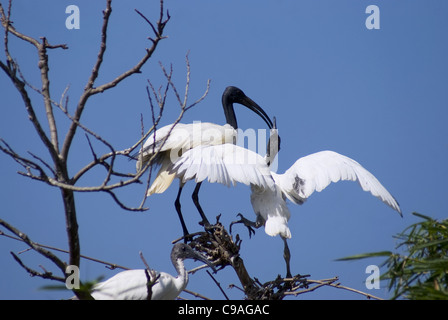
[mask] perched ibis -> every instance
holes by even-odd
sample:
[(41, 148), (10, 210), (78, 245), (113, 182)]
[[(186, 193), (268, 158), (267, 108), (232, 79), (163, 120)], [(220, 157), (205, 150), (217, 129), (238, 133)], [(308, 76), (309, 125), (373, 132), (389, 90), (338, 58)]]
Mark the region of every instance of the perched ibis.
[[(91, 295), (96, 300), (147, 300), (151, 297), (151, 300), (173, 300), (186, 288), (189, 279), (188, 273), (184, 265), (184, 259), (193, 259), (201, 261), (205, 263), (216, 272), (215, 268), (207, 258), (201, 254), (193, 250), (189, 245), (182, 243), (178, 243), (173, 246), (171, 253), (171, 260), (178, 274), (174, 276), (164, 272), (151, 272), (146, 269), (135, 269), (122, 271), (109, 279), (94, 286)], [(153, 282), (153, 285), (147, 285)]]
[[(157, 193), (163, 193), (171, 184), (177, 175), (168, 171), (168, 168), (185, 152), (190, 149), (200, 146), (209, 145), (236, 144), (238, 126), (233, 104), (237, 103), (247, 107), (258, 115), (265, 121), (269, 128), (272, 128), (272, 122), (263, 109), (243, 92), (240, 88), (229, 86), (224, 91), (222, 97), (222, 106), (224, 110), (226, 121), (225, 125), (203, 122), (198, 122), (186, 124), (181, 123), (168, 125), (156, 130), (153, 134), (148, 137), (138, 155), (138, 160), (136, 166), (138, 171), (142, 169), (149, 160), (153, 157), (152, 163), (160, 167), (158, 172), (147, 192), (147, 196)], [(175, 207), (179, 217), (185, 237), (188, 233), (181, 211), (180, 197), (185, 181), (181, 181), (179, 187), (177, 196), (175, 202)], [(198, 182), (192, 195), (192, 199), (202, 218), (202, 225), (210, 225), (199, 203), (198, 193), (202, 182)]]

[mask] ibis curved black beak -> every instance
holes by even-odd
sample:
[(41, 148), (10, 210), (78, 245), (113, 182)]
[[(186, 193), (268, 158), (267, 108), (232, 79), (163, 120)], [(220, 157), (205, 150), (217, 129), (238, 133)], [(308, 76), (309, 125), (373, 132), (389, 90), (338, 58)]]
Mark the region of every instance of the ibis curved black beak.
[(206, 264), (212, 269), (215, 274), (217, 271), (215, 267), (205, 256), (200, 253), (197, 252), (192, 249), (188, 253), (188, 258), (204, 262)]
[(201, 261), (208, 265), (209, 267), (213, 269), (213, 273), (216, 273), (216, 269), (214, 265), (207, 259), (207, 257), (200, 253), (194, 250), (193, 248), (186, 244), (177, 244), (182, 246), (183, 253), (185, 259), (191, 259)]
[(173, 247), (171, 254), (171, 259), (173, 263), (173, 265), (177, 265), (176, 261), (180, 259), (183, 260), (188, 259), (192, 259), (201, 261), (205, 263), (211, 268), (213, 269), (214, 273), (216, 273), (216, 270), (214, 266), (207, 258), (207, 257), (196, 251), (191, 247), (187, 244), (183, 243), (176, 243)]
[(246, 96), (242, 97), (240, 102), (239, 103), (245, 106), (260, 116), (265, 122), (268, 126), (270, 130), (271, 128), (272, 130), (273, 124), (271, 120), (262, 108), (250, 98)]

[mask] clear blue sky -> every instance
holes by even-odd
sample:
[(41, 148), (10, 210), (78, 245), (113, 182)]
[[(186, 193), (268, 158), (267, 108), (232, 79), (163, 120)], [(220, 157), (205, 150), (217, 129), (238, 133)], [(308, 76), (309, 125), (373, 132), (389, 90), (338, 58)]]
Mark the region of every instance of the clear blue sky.
[[(140, 136), (140, 114), (144, 115), (146, 128), (151, 124), (145, 88), (148, 78), (157, 86), (165, 83), (158, 63), (173, 64), (176, 85), (183, 91), (185, 78), (185, 54), (189, 52), (191, 68), (191, 102), (202, 95), (207, 79), (211, 79), (210, 93), (204, 101), (186, 114), (182, 122), (203, 121), (225, 124), (221, 103), (221, 93), (228, 84), (240, 87), (271, 116), (276, 116), (282, 140), (282, 149), (279, 156), (279, 171), (283, 172), (300, 157), (320, 150), (332, 150), (353, 158), (374, 174), (400, 203), (404, 217), (400, 218), (398, 214), (352, 182), (339, 182), (312, 196), (303, 206), (290, 205), (292, 238), (290, 242), (292, 273), (311, 274), (311, 280), (339, 276), (341, 284), (385, 298), (390, 297), (383, 282), (380, 290), (366, 290), (366, 266), (383, 260), (336, 263), (335, 259), (359, 253), (395, 249), (393, 236), (418, 220), (410, 213), (415, 211), (440, 219), (447, 218), (448, 139), (448, 61), (446, 1), (366, 1), (356, 0), (322, 1), (203, 1), (165, 1), (172, 18), (164, 31), (167, 36), (140, 74), (126, 80), (113, 90), (94, 97), (88, 103), (82, 122), (120, 149), (131, 146)], [(138, 252), (142, 251), (152, 268), (174, 273), (169, 257), (172, 241), (182, 234), (174, 206), (177, 188), (176, 182), (168, 191), (147, 200), (150, 210), (142, 214), (123, 211), (105, 194), (76, 194), (82, 254), (134, 268), (143, 268)], [(19, 31), (37, 38), (45, 35), (51, 44), (67, 43), (70, 50), (50, 50), (51, 93), (56, 101), (69, 84), (69, 110), (73, 112), (96, 58), (105, 1), (14, 1), (12, 21)], [(62, 205), (59, 190), (18, 175), (19, 166), (7, 156), (0, 154), (1, 217), (26, 233), (36, 242), (62, 248), (67, 247)], [(108, 45), (98, 84), (109, 81), (136, 63), (150, 44), (146, 37), (152, 34), (147, 24), (133, 11), (135, 7), (153, 21), (159, 16), (158, 0), (129, 2), (114, 1), (108, 36)], [(21, 153), (32, 152), (48, 160), (41, 142), (37, 138), (18, 94), (2, 72), (0, 76), (0, 136)], [(17, 252), (26, 248), (24, 244), (0, 237), (0, 299), (58, 299), (70, 297), (71, 292), (38, 290), (41, 286), (53, 283), (29, 276), (12, 258), (8, 251)], [(243, 227), (235, 227), (243, 240), (241, 253), (249, 273), (263, 282), (285, 274), (282, 240), (278, 237), (270, 238), (261, 228), (251, 240)], [(233, 188), (204, 183), (199, 197), (209, 220), (222, 213), (221, 221), (227, 226), (239, 212), (250, 218), (255, 217), (250, 202), (250, 189), (243, 185)], [(39, 87), (39, 73), (34, 47), (10, 37), (10, 49), (29, 82)], [(79, 134), (71, 151), (70, 168), (72, 175), (92, 159), (84, 134)], [(188, 288), (215, 299), (223, 299), (222, 295), (207, 274), (192, 275)], [(182, 203), (190, 231), (199, 230), (199, 216), (190, 198), (194, 183), (185, 186)], [(304, 299), (358, 299), (363, 297), (333, 288), (323, 288), (299, 298)], [(101, 276), (110, 277), (115, 273), (98, 264), (82, 260), (81, 280), (91, 280)], [(243, 108), (235, 106), (240, 128), (265, 128), (265, 123)], [(80, 7), (80, 30), (67, 30), (65, 8), (72, 3)], [(132, 207), (139, 204), (145, 186), (136, 185), (122, 190), (119, 195)], [(376, 4), (380, 10), (380, 30), (368, 30), (365, 25), (367, 5)], [(48, 261), (28, 251), (20, 256), (30, 267), (54, 269)], [(215, 276), (223, 287), (239, 283), (232, 269), (227, 268)], [(173, 123), (179, 111), (175, 99), (170, 99), (161, 124)], [(79, 182), (88, 185), (101, 181), (102, 171)], [(68, 123), (60, 111), (56, 113), (63, 126), (59, 134), (64, 135)], [(226, 294), (235, 299), (243, 298), (238, 289), (226, 289)], [(44, 124), (43, 105), (39, 102), (35, 106)], [(122, 164), (130, 171), (134, 170), (134, 162)], [(188, 262), (188, 268), (198, 263)]]

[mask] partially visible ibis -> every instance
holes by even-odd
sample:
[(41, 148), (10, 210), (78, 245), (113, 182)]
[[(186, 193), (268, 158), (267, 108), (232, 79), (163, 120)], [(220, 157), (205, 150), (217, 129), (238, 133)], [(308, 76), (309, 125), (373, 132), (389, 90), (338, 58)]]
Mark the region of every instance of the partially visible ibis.
[[(122, 271), (109, 279), (94, 286), (91, 295), (96, 300), (148, 300), (149, 296), (153, 300), (174, 300), (186, 287), (189, 280), (188, 273), (184, 264), (184, 259), (193, 259), (201, 261), (205, 263), (216, 272), (215, 268), (212, 264), (206, 257), (192, 249), (189, 245), (182, 243), (178, 243), (173, 246), (171, 254), (171, 260), (177, 272), (177, 276), (173, 276), (165, 272), (151, 272), (146, 269), (135, 269)], [(148, 284), (155, 283), (151, 286)]]

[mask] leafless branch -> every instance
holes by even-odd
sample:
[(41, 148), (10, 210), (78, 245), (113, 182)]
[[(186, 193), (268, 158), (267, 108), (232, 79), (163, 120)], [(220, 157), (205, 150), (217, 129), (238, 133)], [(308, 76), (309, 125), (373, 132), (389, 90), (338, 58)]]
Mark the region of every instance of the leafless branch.
[(51, 252), (38, 245), (38, 244), (34, 242), (24, 233), (11, 225), (2, 219), (0, 219), (0, 225), (1, 225), (8, 230), (14, 234), (27, 244), (34, 250), (43, 256), (47, 258), (52, 261), (55, 265), (59, 267), (63, 274), (65, 274), (66, 266), (67, 265)]
[[(146, 210), (142, 206), (135, 208), (131, 208), (121, 203), (113, 192), (114, 189), (135, 183), (140, 183), (139, 179), (143, 173), (132, 174), (117, 172), (113, 169), (116, 157), (120, 155), (127, 156), (137, 147), (139, 143), (153, 131), (161, 116), (166, 99), (166, 95), (171, 82), (168, 82), (162, 98), (157, 97), (160, 113), (153, 126), (141, 140), (129, 149), (117, 152), (109, 142), (82, 124), (79, 120), (88, 98), (95, 93), (103, 91), (114, 86), (127, 77), (138, 72), (154, 51), (158, 42), (165, 37), (162, 34), (165, 26), (169, 19), (169, 13), (167, 19), (164, 19), (163, 1), (161, 1), (161, 9), (157, 29), (150, 23), (156, 35), (152, 46), (141, 61), (131, 69), (124, 73), (116, 79), (97, 88), (93, 86), (98, 76), (106, 48), (107, 30), (112, 10), (111, 0), (108, 0), (103, 15), (103, 24), (101, 32), (101, 44), (97, 59), (89, 79), (73, 116), (68, 113), (67, 107), (61, 104), (68, 89), (66, 87), (59, 103), (51, 99), (47, 87), (47, 79), (48, 57), (41, 53), (39, 62), (42, 67), (42, 89), (36, 88), (27, 82), (17, 66), (15, 70), (19, 71), (20, 78), (3, 63), (2, 68), (10, 75), (13, 81), (27, 99), (29, 107), (30, 118), (38, 129), (39, 135), (46, 143), (52, 154), (54, 161), (58, 163), (56, 167), (58, 172), (66, 172), (65, 165), (67, 158), (67, 153), (76, 130), (79, 127), (109, 148), (110, 152), (99, 157), (95, 155), (91, 141), (88, 139), (89, 146), (94, 156), (94, 160), (76, 173), (72, 179), (56, 175), (52, 177), (46, 174), (42, 168), (35, 163), (23, 157), (18, 158), (23, 165), (26, 159), (27, 167), (38, 170), (41, 174), (22, 173), (23, 175), (46, 182), (50, 185), (72, 192), (92, 192), (103, 191), (109, 193), (120, 206), (128, 210)], [(26, 90), (26, 85), (37, 92), (51, 105), (57, 106), (71, 121), (71, 125), (69, 129), (60, 156), (58, 151), (46, 136), (36, 117)], [(108, 172), (101, 185), (82, 187), (75, 185), (81, 177), (97, 165), (103, 165)], [(39, 43), (36, 39), (28, 38), (9, 26), (9, 9), (7, 16), (1, 7), (2, 19), (6, 31), (5, 43), (7, 43), (7, 33), (11, 32), (22, 39), (27, 40), (39, 49)], [(128, 180), (110, 184), (111, 176), (124, 177)], [(52, 48), (59, 47), (48, 44), (47, 40), (43, 38), (44, 47)], [(47, 115), (51, 126), (55, 117), (47, 111)], [(138, 12), (148, 23), (149, 21), (142, 13)], [(53, 140), (57, 142), (57, 135), (55, 135)], [(48, 163), (44, 163), (45, 167), (49, 168)], [(9, 155), (14, 156), (10, 151)]]
[(310, 285), (314, 285), (314, 287), (310, 287), (303, 290), (298, 290), (298, 288), (294, 288), (289, 292), (285, 292), (285, 295), (292, 295), (297, 296), (297, 295), (313, 291), (321, 287), (325, 286), (329, 286), (335, 288), (341, 289), (356, 293), (362, 295), (366, 296), (368, 299), (383, 300), (383, 299), (356, 289), (341, 285), (338, 281), (338, 277), (334, 277), (334, 278), (318, 280), (309, 280), (308, 278), (307, 283)]
[(52, 143), (46, 134), (41, 124), (37, 118), (35, 111), (30, 98), (26, 90), (25, 86), (25, 82), (17, 77), (17, 67), (14, 62), (14, 66), (10, 67), (6, 66), (0, 59), (0, 66), (7, 75), (11, 80), (20, 94), (25, 106), (29, 119), (33, 125), (39, 137), (45, 145), (51, 156), (56, 165), (60, 165), (60, 160), (57, 152)]
[[(12, 1), (9, 2), (6, 12), (0, 3), (0, 21), (4, 31), (4, 51), (7, 61), (0, 60), (0, 68), (12, 82), (21, 96), (29, 118), (35, 129), (37, 134), (44, 144), (50, 155), (53, 163), (53, 167), (41, 157), (30, 152), (32, 159), (21, 156), (2, 140), (0, 146), (0, 150), (11, 157), (26, 170), (19, 173), (25, 176), (42, 181), (52, 186), (60, 188), (63, 200), (69, 249), (69, 264), (79, 266), (80, 249), (74, 192), (103, 191), (111, 194), (115, 200), (115, 195), (112, 190), (139, 181), (140, 175), (121, 174), (114, 170), (115, 158), (119, 155), (129, 156), (129, 150), (117, 151), (105, 140), (91, 130), (81, 124), (81, 116), (88, 100), (91, 96), (114, 87), (127, 78), (134, 74), (139, 72), (155, 50), (159, 41), (163, 39), (163, 30), (170, 17), (164, 19), (163, 1), (161, 1), (161, 11), (157, 27), (157, 33), (150, 48), (145, 50), (143, 57), (134, 66), (111, 81), (95, 87), (103, 60), (106, 47), (107, 31), (112, 9), (111, 0), (107, 0), (105, 9), (103, 13), (103, 22), (101, 33), (100, 47), (96, 61), (73, 115), (68, 113), (68, 95), (65, 99), (65, 107), (63, 101), (68, 89), (64, 90), (60, 102), (56, 103), (51, 97), (47, 49), (68, 48), (65, 44), (51, 45), (45, 37), (35, 39), (20, 32), (11, 24)], [(70, 147), (78, 127), (82, 128), (87, 134), (94, 137), (109, 148), (109, 153), (99, 157), (94, 156), (94, 161), (81, 170), (74, 178), (69, 178), (69, 171), (67, 166)], [(9, 49), (9, 39), (11, 35), (32, 45), (37, 50), (37, 58), (40, 75), (41, 88), (36, 88), (27, 82), (18, 65), (13, 58)], [(75, 185), (79, 178), (96, 165), (101, 165), (106, 168), (107, 173), (101, 185), (93, 187), (79, 187)], [(58, 106), (71, 120), (60, 150), (57, 124), (53, 112), (54, 106)], [(37, 117), (31, 98), (27, 91), (29, 87), (38, 92), (43, 99), (48, 128), (46, 130)], [(126, 177), (127, 181), (111, 183), (112, 176)], [(43, 253), (38, 246), (32, 246), (33, 250)], [(93, 154), (95, 154), (92, 143), (88, 140)]]
[[(26, 170), (26, 172), (18, 172), (19, 174), (38, 180), (46, 182), (48, 181), (48, 177), (44, 169), (35, 162), (21, 156), (14, 151), (4, 140), (0, 138), (0, 142), (4, 144), (4, 146), (0, 145), (0, 150), (9, 156)], [(32, 172), (32, 170), (38, 171), (39, 176)]]
[[(48, 60), (47, 49), (54, 49), (56, 48), (69, 49), (65, 44), (54, 45), (50, 45), (45, 37), (41, 38), (41, 42), (18, 31), (12, 26), (10, 20), (12, 1), (10, 1), (8, 7), (8, 12), (6, 15), (3, 8), (0, 3), (0, 17), (2, 25), (5, 31), (4, 41), (5, 45), (5, 51), (7, 58), (9, 68), (1, 62), (2, 69), (6, 72), (22, 95), (31, 118), (33, 116), (33, 123), (41, 138), (47, 146), (54, 157), (58, 152), (58, 138), (56, 124), (51, 103), (50, 92), (50, 83), (48, 75)], [(37, 49), (38, 57), (38, 66), (41, 72), (42, 92), (51, 138), (51, 144), (50, 142), (40, 127), (40, 124), (36, 118), (22, 81), (19, 80), (16, 75), (17, 67), (12, 58), (9, 52), (8, 43), (8, 35), (9, 33), (31, 44)]]
[[(111, 81), (94, 88), (94, 83), (96, 79), (103, 60), (103, 56), (106, 49), (107, 29), (112, 10), (111, 5), (111, 0), (107, 0), (107, 6), (103, 13), (103, 24), (101, 34), (101, 41), (100, 48), (97, 59), (89, 79), (82, 95), (79, 101), (73, 118), (77, 121), (79, 121), (83, 112), (88, 99), (93, 95), (97, 94), (114, 87), (122, 81), (132, 75), (140, 72), (140, 70), (152, 55), (156, 49), (159, 42), (164, 38), (163, 34), (163, 30), (170, 17), (167, 13), (167, 17), (164, 21), (163, 1), (161, 1), (161, 11), (159, 19), (157, 23), (158, 31), (156, 34), (156, 38), (152, 40), (152, 46), (148, 49), (146, 49), (146, 53), (140, 61), (132, 68), (126, 71)], [(68, 131), (63, 145), (61, 154), (64, 159), (67, 157), (71, 144), (77, 128), (76, 122), (73, 122)]]
[[(183, 292), (185, 292), (189, 294), (195, 296), (193, 297), (199, 298), (203, 300), (212, 300), (200, 294), (187, 289), (184, 289)], [(181, 299), (183, 298), (178, 297)]]
[(32, 153), (33, 152), (28, 152), (32, 157), (39, 161), (55, 176), (57, 175), (56, 173), (48, 163), (38, 156)]
[[(190, 105), (187, 105), (188, 95), (189, 95), (190, 75), (191, 72), (189, 60), (187, 54), (186, 59), (187, 70), (186, 81), (186, 86), (183, 101), (180, 98), (176, 87), (172, 81), (173, 70), (171, 65), (169, 73), (160, 62), (159, 64), (167, 81), (167, 84), (162, 94), (161, 89), (157, 92), (150, 81), (148, 79), (148, 83), (151, 88), (153, 95), (159, 106), (160, 110), (159, 116), (155, 122), (153, 116), (153, 122), (154, 134), (151, 154), (152, 154), (144, 168), (142, 168), (140, 172), (144, 172), (152, 165), (153, 161), (158, 155), (164, 146), (172, 131), (181, 120), (183, 117), (184, 113), (205, 99), (209, 91), (210, 85), (210, 80), (208, 80), (205, 92), (202, 96)], [(159, 121), (163, 111), (165, 104), (169, 87), (172, 88), (179, 103), (180, 111), (177, 119), (175, 120), (167, 134), (159, 145), (158, 150), (155, 150), (156, 133), (155, 128)], [(140, 207), (144, 205), (146, 199), (146, 195), (149, 188), (151, 175), (148, 176), (147, 184)], [(147, 87), (148, 100), (150, 104), (151, 110), (154, 110), (154, 106), (149, 89)], [(141, 145), (140, 156), (142, 156), (144, 151), (143, 149), (143, 145)], [(135, 147), (143, 142), (143, 137), (138, 142)]]
[(142, 252), (140, 251), (139, 253), (140, 257), (143, 262), (145, 266), (145, 273), (147, 280), (147, 284), (146, 282), (148, 295), (147, 296), (147, 300), (151, 300), (152, 296), (152, 288), (157, 282), (160, 277), (160, 273), (158, 276), (156, 272), (156, 271), (150, 268), (145, 258), (144, 257)]
[(183, 99), (181, 99), (181, 97), (173, 83), (172, 84), (171, 78), (167, 72), (164, 66), (160, 63), (159, 63), (164, 74), (167, 79), (172, 87), (179, 104), (181, 107), (181, 109), (186, 111), (199, 103), (204, 100), (207, 95), (209, 91), (210, 85), (210, 78), (207, 82), (207, 86), (203, 96), (190, 105), (188, 107), (187, 104), (188, 94), (190, 86), (190, 78), (191, 70), (189, 61), (188, 57), (188, 53), (187, 52), (186, 58), (187, 74), (186, 78), (186, 82), (185, 93)]
[(54, 275), (50, 272), (46, 272), (42, 273), (35, 270), (25, 265), (22, 261), (14, 252), (10, 252), (16, 262), (23, 268), (32, 276), (37, 276), (46, 279), (57, 280), (55, 281), (65, 282), (65, 278), (59, 277)]
[[(104, 264), (107, 268), (111, 270), (118, 269), (129, 270), (129, 268), (118, 264), (109, 262), (99, 259), (83, 255), (81, 255), (81, 258), (95, 262), (102, 264)], [(69, 254), (69, 251), (52, 246), (50, 246), (38, 243), (35, 242), (35, 245), (47, 249), (60, 252)], [(2, 236), (18, 241), (23, 242), (25, 241), (21, 238), (9, 235), (0, 230), (0, 236)]]
[(229, 298), (224, 291), (221, 286), (221, 285), (215, 278), (207, 269), (206, 271), (207, 273), (212, 279), (218, 287), (219, 288), (221, 292), (224, 296), (226, 300), (229, 300)]

